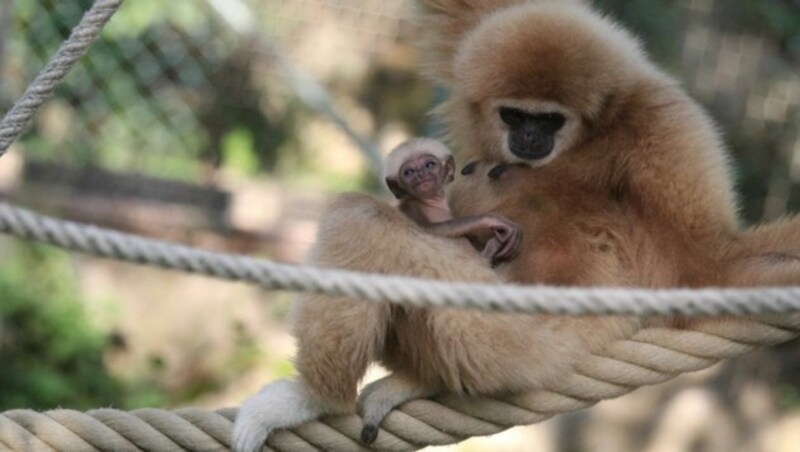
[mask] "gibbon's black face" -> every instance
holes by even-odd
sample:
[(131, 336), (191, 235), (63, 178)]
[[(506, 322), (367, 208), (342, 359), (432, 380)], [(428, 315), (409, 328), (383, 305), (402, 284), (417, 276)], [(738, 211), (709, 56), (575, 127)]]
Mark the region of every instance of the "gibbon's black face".
[(548, 157), (554, 150), (556, 133), (563, 128), (566, 121), (565, 116), (557, 112), (529, 113), (521, 109), (509, 107), (501, 107), (499, 111), (500, 119), (508, 128), (508, 148), (518, 158), (529, 161), (535, 161)]

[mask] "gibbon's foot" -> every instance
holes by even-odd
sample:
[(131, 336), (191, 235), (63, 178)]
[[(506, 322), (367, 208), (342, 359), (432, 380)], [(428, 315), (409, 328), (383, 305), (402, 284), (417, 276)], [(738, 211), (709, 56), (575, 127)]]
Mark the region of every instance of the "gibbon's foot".
[(361, 440), (366, 444), (371, 444), (376, 440), (379, 433), (379, 427), (384, 418), (392, 409), (406, 401), (418, 398), (434, 396), (438, 391), (423, 386), (414, 379), (404, 375), (394, 373), (368, 384), (364, 387), (359, 395), (358, 400), (364, 422), (364, 426), (361, 433)]
[(238, 452), (257, 452), (261, 451), (268, 437), (274, 430), (293, 427), (317, 418), (325, 413), (319, 403), (310, 395), (302, 382), (294, 380), (279, 380), (265, 386), (260, 392), (248, 398), (242, 405), (235, 419), (232, 450)]
[(363, 443), (369, 445), (373, 443), (377, 438), (379, 431), (379, 427), (373, 424), (364, 425), (360, 436)]

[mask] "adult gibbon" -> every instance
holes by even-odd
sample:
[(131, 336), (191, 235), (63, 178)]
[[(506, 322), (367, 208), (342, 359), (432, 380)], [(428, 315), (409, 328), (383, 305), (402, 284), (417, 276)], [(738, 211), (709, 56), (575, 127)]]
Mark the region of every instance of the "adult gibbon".
[[(470, 169), (450, 186), (450, 203), (456, 217), (492, 212), (520, 225), (525, 235), (517, 258), (493, 270), (449, 240), (428, 234), (391, 207), (364, 195), (343, 195), (326, 214), (310, 262), (323, 266), (466, 281), (650, 287), (750, 286), (800, 283), (800, 221), (792, 219), (744, 230), (739, 223), (728, 155), (709, 117), (673, 80), (648, 60), (635, 37), (579, 0), (423, 0), (422, 29), (426, 39), (426, 72), (450, 89), (450, 99), (437, 111), (447, 123), (458, 162)], [(558, 376), (611, 341), (631, 335), (645, 322), (670, 322), (617, 317), (583, 318), (508, 315), (447, 309), (406, 308), (310, 294), (297, 300), (294, 332), (298, 338), (297, 379), (273, 383), (245, 402), (236, 421), (234, 436), (236, 450), (257, 450), (273, 429), (293, 426), (326, 413), (354, 412), (357, 386), (370, 362), (380, 361), (393, 373), (363, 389), (360, 400), (365, 426), (362, 439), (374, 440), (380, 420), (394, 406), (407, 399), (446, 391), (467, 394), (511, 392), (557, 385)]]

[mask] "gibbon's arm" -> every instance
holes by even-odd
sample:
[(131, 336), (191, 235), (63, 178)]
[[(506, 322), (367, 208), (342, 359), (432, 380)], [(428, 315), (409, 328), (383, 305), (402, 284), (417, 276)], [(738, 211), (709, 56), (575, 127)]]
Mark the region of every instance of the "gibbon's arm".
[[(426, 231), (393, 207), (368, 195), (350, 193), (339, 196), (332, 202), (321, 220), (316, 244), (310, 255), (310, 259), (315, 265), (360, 271), (465, 281), (498, 281), (498, 278), (482, 260), (461, 248), (456, 240), (434, 236)], [(464, 258), (469, 262), (459, 262)]]
[(663, 86), (659, 89), (651, 89), (647, 84), (640, 88), (650, 93), (642, 105), (636, 105), (637, 117), (629, 126), (634, 130), (640, 130), (639, 135), (652, 137), (636, 146), (632, 153), (624, 158), (630, 193), (635, 197), (641, 211), (648, 214), (657, 213), (662, 221), (702, 242), (715, 243), (733, 236), (738, 228), (736, 201), (730, 175), (732, 170), (720, 138), (709, 118), (696, 103), (674, 86)]
[(438, 223), (426, 223), (422, 225), (425, 230), (433, 234), (445, 237), (458, 238), (465, 237), (480, 250), (480, 254), (491, 262), (493, 266), (512, 259), (518, 254), (522, 240), (522, 230), (520, 226), (500, 216), (491, 214), (485, 214), (458, 218)]
[(794, 216), (747, 229), (737, 236), (728, 246), (723, 262), (725, 271), (723, 285), (730, 286), (748, 287), (757, 286), (790, 286), (800, 284), (800, 216)]
[[(707, 255), (718, 258), (719, 285), (740, 287), (796, 285), (800, 283), (800, 216), (791, 217), (744, 229), (738, 225), (734, 192), (729, 176), (730, 166), (725, 155), (720, 151), (723, 147), (710, 122), (695, 103), (679, 91), (661, 90), (653, 101), (667, 106), (651, 110), (652, 115), (663, 115), (667, 118), (681, 118), (681, 121), (668, 121), (664, 118), (650, 118), (652, 123), (672, 123), (674, 128), (651, 132), (660, 139), (651, 140), (651, 147), (639, 153), (640, 159), (630, 159), (627, 170), (630, 192), (639, 198), (640, 208), (650, 212), (659, 212), (663, 222), (670, 222), (682, 232), (695, 239), (695, 243), (708, 247)], [(687, 124), (700, 128), (700, 132), (687, 128)]]
[(491, 234), (496, 232), (504, 236), (519, 233), (519, 226), (512, 222), (497, 215), (487, 214), (461, 217), (441, 222), (433, 223), (423, 223), (422, 226), (426, 231), (439, 236), (455, 238), (469, 236), (475, 236), (483, 234)]

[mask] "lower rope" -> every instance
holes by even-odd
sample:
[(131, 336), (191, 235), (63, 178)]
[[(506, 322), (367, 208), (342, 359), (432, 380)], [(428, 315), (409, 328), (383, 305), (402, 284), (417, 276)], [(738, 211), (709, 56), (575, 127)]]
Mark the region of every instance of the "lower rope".
[[(741, 355), (760, 347), (772, 346), (800, 336), (800, 313), (788, 316), (749, 318), (724, 318), (685, 329), (654, 327), (644, 328), (630, 338), (614, 342), (601, 352), (582, 362), (555, 385), (544, 389), (501, 397), (462, 398), (450, 395), (430, 400), (416, 400), (405, 403), (386, 417), (374, 446), (377, 450), (402, 451), (415, 450), (426, 446), (454, 444), (470, 437), (495, 434), (512, 427), (540, 422), (558, 414), (584, 409), (602, 400), (619, 397), (639, 387), (664, 382), (682, 373), (704, 369), (723, 359)], [(68, 450), (72, 451), (185, 450), (208, 451), (230, 449), (235, 409), (211, 411), (189, 408), (170, 411), (143, 409), (129, 412), (107, 409), (94, 410), (84, 413), (68, 410), (57, 410), (40, 413), (28, 410), (17, 410), (0, 413), (0, 445), (13, 450), (30, 451)], [(321, 449), (335, 451), (370, 450), (358, 441), (363, 423), (357, 415), (327, 417), (289, 430), (278, 431), (269, 438), (268, 447), (282, 451), (308, 451)]]

